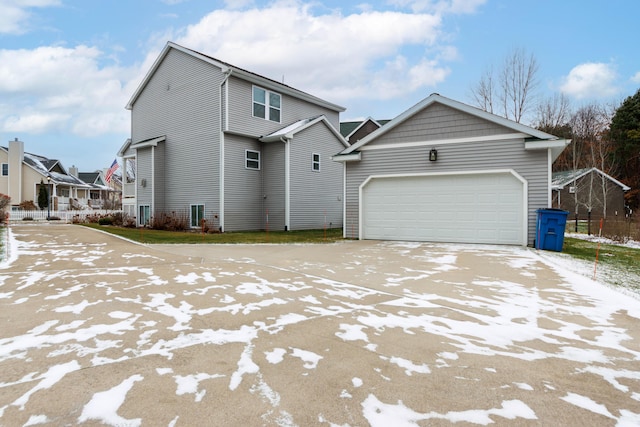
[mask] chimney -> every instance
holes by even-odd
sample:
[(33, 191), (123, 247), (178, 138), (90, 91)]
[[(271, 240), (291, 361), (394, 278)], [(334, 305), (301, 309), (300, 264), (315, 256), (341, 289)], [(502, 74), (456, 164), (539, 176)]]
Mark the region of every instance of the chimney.
[(24, 156), (24, 142), (18, 140), (16, 137), (13, 141), (9, 141), (8, 148), (8, 194), (10, 197), (13, 205), (19, 205), (22, 201), (22, 171)]
[(69, 169), (69, 173), (70, 175), (76, 177), (77, 179), (79, 175), (78, 171), (78, 168), (75, 166), (71, 166)]

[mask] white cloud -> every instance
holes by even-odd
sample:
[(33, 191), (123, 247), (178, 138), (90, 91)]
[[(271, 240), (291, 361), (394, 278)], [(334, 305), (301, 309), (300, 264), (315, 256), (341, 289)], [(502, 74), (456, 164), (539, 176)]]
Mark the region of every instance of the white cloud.
[[(185, 29), (176, 42), (235, 65), (280, 81), (284, 78), (285, 83), (331, 101), (340, 103), (355, 98), (384, 99), (408, 93), (443, 81), (449, 73), (448, 67), (442, 61), (452, 57), (455, 49), (442, 45), (441, 16), (436, 14), (364, 10), (358, 13), (343, 16), (339, 11), (315, 15), (311, 5), (288, 1), (276, 3), (261, 9), (255, 8), (241, 11), (217, 10), (204, 17), (197, 23)], [(416, 59), (409, 61), (403, 51), (412, 49)], [(427, 51), (433, 52), (429, 58)]]
[(399, 7), (407, 7), (416, 12), (448, 13), (460, 14), (465, 13), (473, 13), (482, 5), (487, 1), (485, 0), (390, 0), (389, 3)]
[(579, 99), (608, 97), (617, 94), (617, 89), (615, 85), (617, 77), (614, 67), (610, 64), (600, 63), (586, 63), (575, 66), (570, 72), (569, 75), (564, 78), (564, 82), (559, 89), (564, 93)]
[(28, 9), (51, 7), (60, 5), (60, 0), (2, 0), (0, 3), (0, 34), (21, 34), (29, 31), (29, 20), (32, 16)]
[(631, 81), (634, 83), (636, 83), (640, 84), (640, 71), (635, 74), (635, 75), (631, 77)]
[(134, 75), (134, 71), (118, 67), (100, 66), (99, 62), (104, 59), (102, 52), (95, 48), (80, 45), (73, 48), (57, 47), (42, 47), (32, 50), (0, 50), (0, 131), (7, 132), (34, 133), (44, 133), (50, 131), (70, 131), (75, 135), (88, 136), (105, 133), (127, 132), (128, 113), (123, 108), (132, 90), (123, 83)]

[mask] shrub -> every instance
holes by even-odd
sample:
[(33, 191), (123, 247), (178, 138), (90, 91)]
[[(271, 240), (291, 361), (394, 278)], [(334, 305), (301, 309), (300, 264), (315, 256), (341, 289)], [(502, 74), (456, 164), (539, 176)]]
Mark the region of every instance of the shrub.
[(26, 216), (28, 217), (23, 217), (23, 219), (21, 220), (26, 221), (33, 221), (33, 217), (32, 217)]
[(32, 200), (28, 200), (30, 201), (24, 201), (19, 204), (19, 209), (21, 210), (25, 210), (29, 211), (30, 210), (38, 210), (38, 208)]
[(98, 222), (99, 225), (113, 225), (113, 218), (109, 216), (106, 216), (99, 219)]
[(100, 215), (96, 214), (86, 215), (86, 222), (91, 223), (98, 223), (101, 217)]
[(150, 224), (150, 228), (158, 230), (173, 231), (183, 231), (188, 229), (189, 217), (185, 214), (179, 214), (174, 211), (169, 214), (165, 213), (160, 213), (154, 217), (151, 218)]
[(2, 194), (0, 194), (0, 223), (4, 223), (6, 219), (5, 210), (6, 207), (10, 205), (11, 200), (9, 196)]

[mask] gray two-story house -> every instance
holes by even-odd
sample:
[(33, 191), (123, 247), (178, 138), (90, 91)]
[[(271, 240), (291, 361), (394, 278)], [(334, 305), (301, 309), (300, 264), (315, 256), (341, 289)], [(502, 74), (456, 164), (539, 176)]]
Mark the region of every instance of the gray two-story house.
[(289, 86), (234, 66), (169, 41), (125, 107), (131, 111), (131, 137), (118, 152), (125, 162), (135, 162), (135, 178), (124, 184), (123, 209), (136, 216), (138, 225), (145, 225), (159, 216), (186, 215), (191, 227), (199, 227), (203, 221), (222, 231), (251, 230), (292, 230), (342, 226), (343, 166), (331, 160), (331, 156), (349, 146), (339, 132), (339, 115), (344, 108)]

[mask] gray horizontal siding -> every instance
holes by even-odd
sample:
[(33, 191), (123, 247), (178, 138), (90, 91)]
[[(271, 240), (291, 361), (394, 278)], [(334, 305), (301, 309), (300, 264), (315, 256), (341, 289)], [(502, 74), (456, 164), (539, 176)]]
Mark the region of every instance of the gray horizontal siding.
[[(343, 166), (331, 160), (331, 156), (345, 148), (324, 123), (319, 123), (296, 134), (291, 144), (290, 154), (291, 162), (291, 230), (308, 229), (319, 229), (325, 226), (341, 227), (343, 222), (342, 217)], [(320, 172), (312, 171), (312, 153), (319, 153), (321, 162)]]
[(410, 142), (487, 136), (514, 133), (514, 131), (496, 124), (462, 112), (441, 104), (436, 103), (419, 112), (409, 119), (383, 135), (370, 142), (370, 146), (400, 142)]
[[(156, 159), (156, 180), (164, 179), (164, 192), (156, 194), (156, 207), (166, 212), (187, 213), (191, 204), (205, 204), (207, 210), (206, 215), (219, 213), (219, 187), (220, 87), (222, 74), (219, 68), (176, 50), (170, 50), (134, 104), (132, 110), (132, 139), (134, 143), (166, 134), (163, 159)], [(139, 164), (139, 173), (145, 173), (149, 165)]]
[[(152, 185), (151, 187), (152, 179), (152, 164), (151, 147), (147, 147), (142, 149), (138, 149), (136, 158), (137, 166), (136, 174), (137, 196), (137, 201), (139, 205), (151, 205), (152, 197)], [(144, 187), (141, 186), (143, 179), (148, 184)]]
[(263, 185), (265, 216), (268, 211), (268, 230), (284, 230), (285, 222), (285, 144), (281, 142), (274, 142), (262, 145), (263, 161)]
[(279, 123), (259, 118), (253, 117), (252, 88), (252, 83), (236, 78), (229, 78), (229, 131), (251, 136), (260, 137), (271, 133), (300, 120), (321, 115), (325, 115), (335, 128), (339, 130), (339, 114), (334, 111), (281, 93), (281, 122)]
[(525, 151), (523, 140), (512, 140), (510, 141), (488, 141), (443, 145), (438, 148), (438, 162), (429, 162), (428, 157), (430, 147), (421, 147), (386, 149), (364, 151), (360, 162), (347, 163), (345, 230), (348, 237), (356, 238), (358, 231), (358, 188), (369, 175), (428, 173), (505, 169), (513, 169), (528, 181), (528, 243), (532, 245), (535, 233), (536, 209), (548, 207), (547, 150), (533, 151)]
[(245, 169), (245, 149), (261, 151), (261, 145), (257, 140), (231, 135), (226, 135), (225, 141), (225, 231), (254, 230), (263, 229), (264, 208), (263, 204), (262, 171), (263, 157), (261, 153), (261, 170)]

